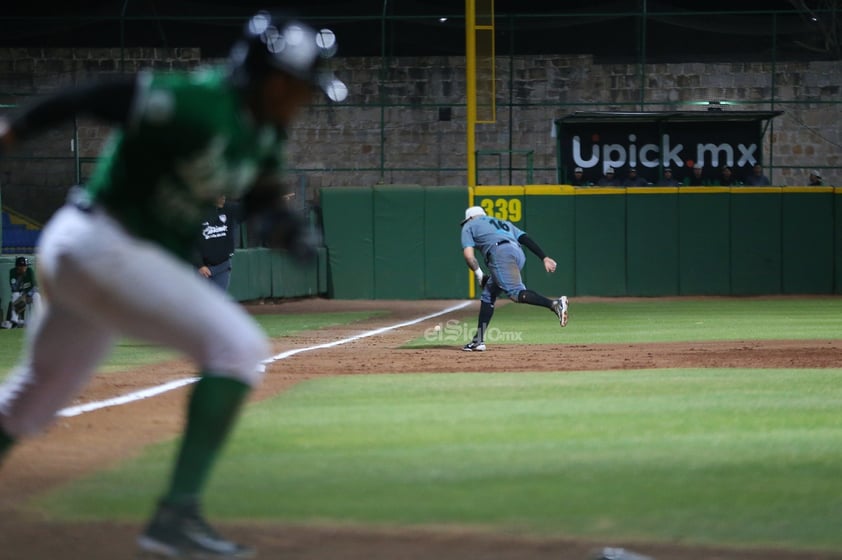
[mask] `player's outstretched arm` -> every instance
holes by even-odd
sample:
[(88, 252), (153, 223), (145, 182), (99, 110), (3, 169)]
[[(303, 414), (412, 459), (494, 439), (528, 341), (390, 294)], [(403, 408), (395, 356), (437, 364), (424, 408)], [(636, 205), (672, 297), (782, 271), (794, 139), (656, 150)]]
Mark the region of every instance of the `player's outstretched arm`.
[(555, 272), (557, 265), (556, 261), (551, 258), (541, 249), (539, 245), (526, 234), (524, 233), (518, 238), (518, 242), (529, 249), (533, 253), (541, 259), (547, 272)]
[(289, 207), (289, 198), (286, 189), (277, 181), (270, 178), (264, 178), (257, 181), (254, 187), (242, 198), (243, 214), (246, 219), (254, 222), (261, 244), (270, 248), (286, 250), (298, 260), (309, 261), (316, 256), (318, 247), (322, 245), (321, 236), (315, 229), (307, 224), (303, 217)]

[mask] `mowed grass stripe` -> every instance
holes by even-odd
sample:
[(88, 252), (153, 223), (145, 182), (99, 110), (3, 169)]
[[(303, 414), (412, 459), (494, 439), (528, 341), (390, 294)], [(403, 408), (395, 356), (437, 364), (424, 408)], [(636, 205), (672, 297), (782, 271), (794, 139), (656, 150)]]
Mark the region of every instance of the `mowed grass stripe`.
[[(842, 370), (763, 370), (707, 369), (512, 374), (392, 375), (335, 377), (306, 382), (271, 400), (250, 407), (211, 485), (208, 507), (214, 517), (271, 521), (394, 524), (450, 524), (538, 534), (836, 550), (842, 543), (842, 476), (842, 426), (837, 419), (842, 390)], [(150, 497), (159, 493), (173, 445), (163, 445), (117, 470), (99, 474), (48, 496), (39, 504), (61, 518), (142, 518), (148, 511)]]

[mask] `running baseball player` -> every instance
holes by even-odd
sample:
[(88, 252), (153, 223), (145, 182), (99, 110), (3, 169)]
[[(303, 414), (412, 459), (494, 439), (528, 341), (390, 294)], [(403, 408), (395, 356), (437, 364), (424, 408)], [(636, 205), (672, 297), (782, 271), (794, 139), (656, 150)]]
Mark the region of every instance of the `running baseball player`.
[(19, 439), (45, 428), (60, 408), (74, 398), (120, 335), (178, 349), (193, 359), (201, 374), (190, 396), (185, 429), (169, 483), (137, 544), (143, 552), (167, 557), (249, 558), (254, 550), (221, 537), (201, 515), (201, 496), (212, 467), (251, 388), (260, 381), (269, 349), (264, 331), (240, 306), (196, 272), (189, 259), (202, 218), (222, 194), (243, 200), (245, 215), (256, 221), (267, 245), (286, 249), (304, 258), (315, 251), (301, 220), (283, 202), (279, 158), (288, 125), (319, 88), (338, 101), (348, 89), (325, 70), (323, 61), (337, 50), (334, 33), (261, 11), (248, 21), (242, 38), (234, 44), (227, 64), (186, 73), (144, 73), (119, 81), (63, 91), (25, 110), (10, 122), (0, 120), (0, 146), (2, 150), (79, 114), (96, 117), (117, 126), (87, 187), (76, 191), (43, 229), (38, 250), (38, 276), (46, 301), (28, 332), (27, 347), (20, 363), (0, 389), (0, 457)]
[[(514, 302), (546, 307), (557, 316), (562, 328), (568, 324), (568, 299), (565, 295), (554, 301), (527, 288), (522, 281), (521, 271), (525, 263), (525, 255), (521, 247), (525, 246), (542, 260), (545, 270), (550, 273), (556, 272), (557, 262), (546, 255), (542, 249), (524, 232), (508, 221), (487, 216), (483, 208), (479, 206), (473, 206), (466, 209), (461, 232), (463, 255), (469, 269), (473, 271), (482, 289), (476, 336), (463, 347), (464, 351), (481, 352), (486, 350), (485, 335), (494, 312), (494, 305), (499, 294), (504, 293)], [(480, 267), (475, 255), (475, 250), (479, 250), (485, 261), (490, 274), (485, 274)]]

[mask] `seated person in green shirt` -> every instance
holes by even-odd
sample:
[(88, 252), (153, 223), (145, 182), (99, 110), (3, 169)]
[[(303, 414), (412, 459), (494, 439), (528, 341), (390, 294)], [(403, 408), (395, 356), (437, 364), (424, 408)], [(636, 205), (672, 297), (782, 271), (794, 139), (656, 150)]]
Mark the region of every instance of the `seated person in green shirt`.
[(14, 267), (9, 270), (9, 282), (11, 293), (11, 299), (7, 311), (6, 319), (2, 324), (2, 328), (25, 327), (27, 315), (31, 315), (33, 305), (37, 306), (40, 298), (37, 289), (34, 272), (29, 266), (29, 260), (25, 257), (21, 256), (16, 258)]

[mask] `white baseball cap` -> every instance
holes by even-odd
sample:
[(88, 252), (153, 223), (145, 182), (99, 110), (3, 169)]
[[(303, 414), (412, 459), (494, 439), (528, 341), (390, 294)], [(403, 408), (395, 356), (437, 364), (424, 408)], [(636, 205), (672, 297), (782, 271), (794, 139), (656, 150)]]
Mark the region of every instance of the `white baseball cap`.
[(485, 211), (482, 207), (478, 206), (473, 206), (466, 209), (465, 213), (465, 217), (461, 224), (463, 224), (469, 220), (477, 216), (486, 215)]

